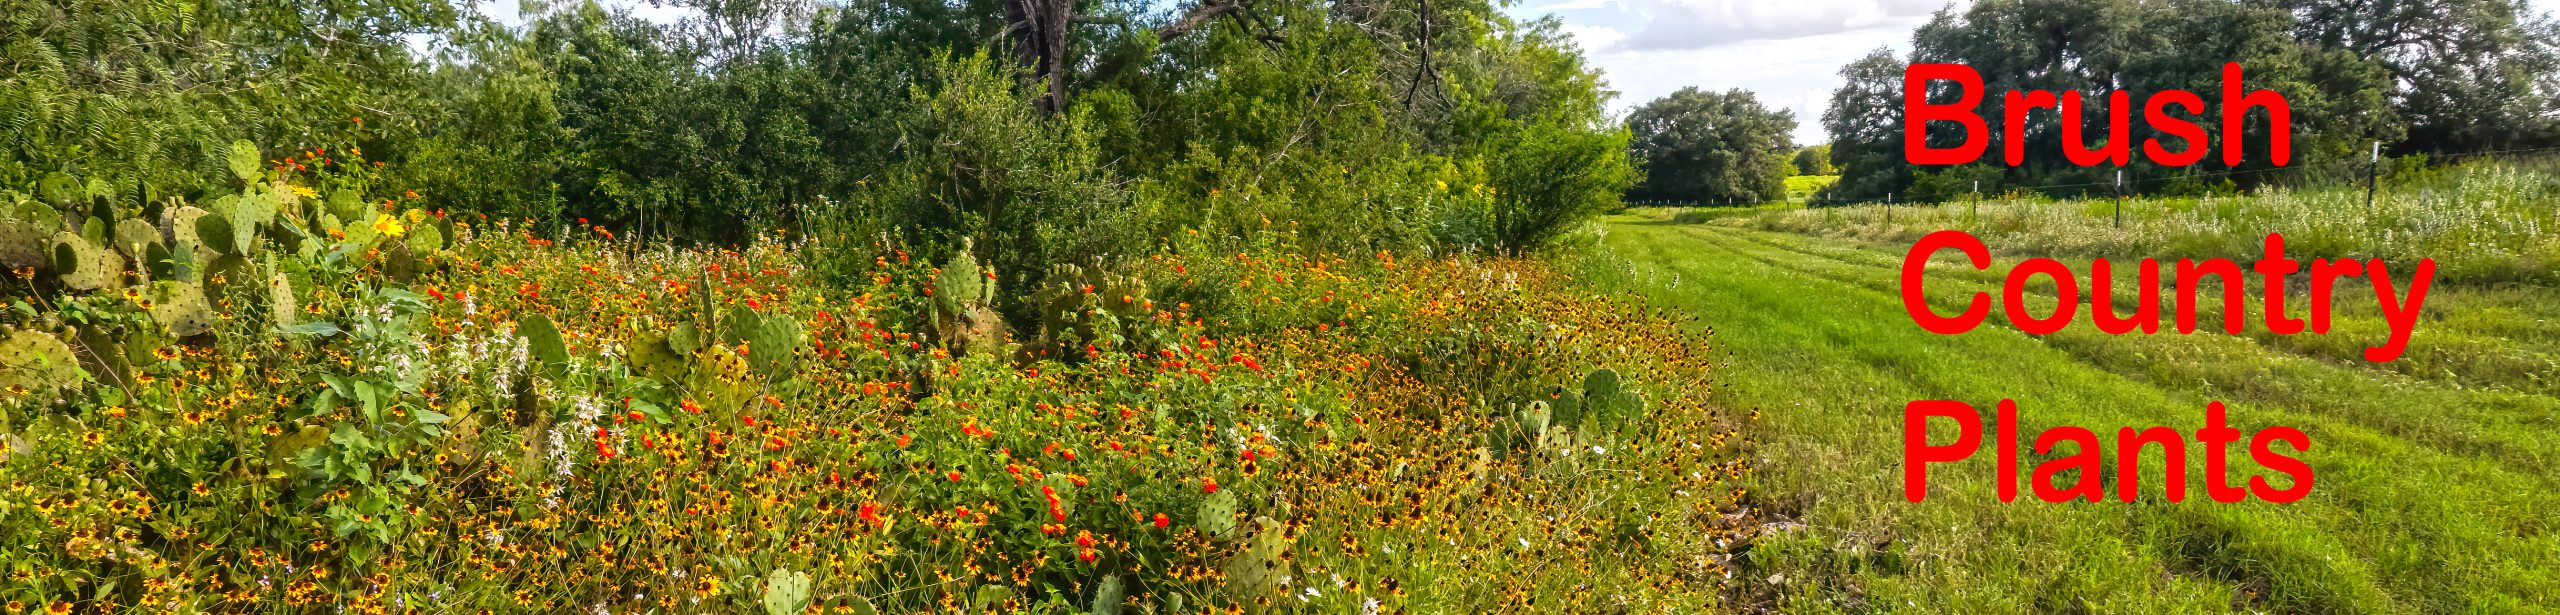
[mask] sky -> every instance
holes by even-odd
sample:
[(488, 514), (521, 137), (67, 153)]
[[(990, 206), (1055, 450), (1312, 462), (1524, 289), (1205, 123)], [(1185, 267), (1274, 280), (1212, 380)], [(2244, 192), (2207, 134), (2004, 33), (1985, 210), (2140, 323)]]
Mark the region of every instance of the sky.
[(1800, 145), (1825, 141), (1818, 122), (1831, 91), (1841, 83), (1835, 72), (1850, 62), (1882, 46), (1907, 53), (1911, 33), (1949, 0), (1525, 0), (1508, 10), (1522, 19), (1554, 14), (1619, 96), (1610, 105), (1618, 114), (1691, 85), (1712, 91), (1739, 88), (1753, 91), (1765, 105), (1792, 110), (1799, 125), (1793, 137)]

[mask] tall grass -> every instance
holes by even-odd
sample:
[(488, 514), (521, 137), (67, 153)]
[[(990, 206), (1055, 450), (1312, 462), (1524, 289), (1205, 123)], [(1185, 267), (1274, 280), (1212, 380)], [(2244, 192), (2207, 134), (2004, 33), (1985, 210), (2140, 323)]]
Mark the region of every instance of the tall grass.
[(1886, 205), (1773, 210), (1708, 222), (1821, 236), (1901, 243), (1941, 229), (1961, 229), (1980, 237), (1996, 251), (2026, 245), (2039, 254), (2086, 256), (2148, 255), (2168, 258), (2257, 257), (2269, 232), (2284, 235), (2289, 256), (2381, 258), (2396, 263), (2435, 259), (2442, 279), (2488, 283), (2555, 281), (2554, 264), (2560, 262), (2560, 212), (2560, 171), (2538, 165), (2491, 161), (2445, 169), (2381, 188), (2368, 206), (2363, 185), (2269, 190), (2250, 196), (2147, 197), (2118, 200), (2079, 199), (2059, 200), (2021, 193), (1928, 205)]

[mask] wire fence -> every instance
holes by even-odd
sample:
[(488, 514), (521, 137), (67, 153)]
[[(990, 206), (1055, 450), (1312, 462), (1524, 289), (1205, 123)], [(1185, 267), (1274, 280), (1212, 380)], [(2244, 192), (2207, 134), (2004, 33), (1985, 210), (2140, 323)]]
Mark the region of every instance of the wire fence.
[[(1962, 198), (1978, 199), (2021, 192), (2056, 197), (2080, 188), (2080, 196), (2124, 198), (2153, 194), (2180, 181), (2208, 187), (2214, 181), (2246, 179), (2253, 189), (2279, 188), (2296, 189), (2325, 186), (2362, 186), (2371, 198), (2392, 175), (2490, 159), (2536, 167), (2560, 167), (2560, 147), (2522, 148), (2447, 154), (2429, 154), (2384, 158), (2380, 156), (2378, 150), (2366, 157), (2273, 167), (2128, 176), (2119, 168), (2112, 179), (2029, 185), (1995, 185), (1996, 193), (1984, 193), (1976, 181), (1972, 191), (1955, 193)], [(1810, 207), (1885, 206), (1910, 205), (1909, 195), (1889, 192), (1881, 196), (1849, 199), (1821, 196), (1818, 192), (1805, 198), (1773, 201), (1736, 199), (1710, 200), (1628, 199), (1629, 206), (1703, 208), (1726, 207), (1758, 207), (1782, 204), (1799, 204)], [(1946, 199), (1928, 201), (1941, 204)]]

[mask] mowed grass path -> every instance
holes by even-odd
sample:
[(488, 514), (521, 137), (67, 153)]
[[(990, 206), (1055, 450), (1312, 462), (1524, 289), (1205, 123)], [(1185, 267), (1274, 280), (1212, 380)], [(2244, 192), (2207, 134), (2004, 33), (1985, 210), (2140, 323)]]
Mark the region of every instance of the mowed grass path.
[[(2425, 369), (2365, 364), (2349, 358), (2380, 328), (2362, 288), (2328, 340), (2289, 340), (2213, 333), (2104, 336), (2086, 316), (2055, 336), (2029, 336), (2008, 327), (1996, 308), (1984, 327), (1960, 336), (1931, 335), (1910, 322), (1896, 293), (1903, 246), (1867, 245), (1713, 225), (1671, 224), (1657, 213), (1611, 218), (1605, 243), (1627, 263), (1591, 267), (1590, 279), (1696, 315), (1730, 359), (1721, 403), (1733, 410), (1760, 409), (1758, 501), (1779, 519), (1745, 556), (1744, 572), (1758, 587), (1745, 600), (1788, 612), (2139, 613), (2162, 612), (2555, 612), (2560, 602), (2560, 405), (2547, 381), (2560, 299), (2546, 289), (2435, 289), (2410, 354), (2431, 361)], [(1990, 410), (2003, 397), (2019, 404), (2021, 455), (2026, 466), (2063, 455), (2032, 455), (2033, 437), (2052, 425), (2077, 425), (2097, 432), (2106, 450), (2106, 503), (2044, 504), (2023, 484), (2017, 503), (1997, 502), (1991, 440), (1971, 460), (1931, 467), (1932, 492), (1924, 504), (1904, 501), (1900, 463), (1902, 407), (1914, 399), (1956, 399)], [(2297, 427), (2313, 439), (2304, 459), (2318, 475), (2311, 495), (2300, 502), (2220, 504), (2204, 496), (2201, 448), (2189, 441), (2187, 501), (2174, 505), (2162, 499), (2158, 447), (2147, 448), (2143, 498), (2130, 504), (2113, 500), (2117, 428), (2167, 426), (2193, 436), (2212, 400), (2227, 402), (2229, 425), (2247, 435), (2272, 424)], [(2021, 257), (1999, 253), (1992, 273), (1940, 261), (1928, 288), (1946, 313), (1974, 291), (1998, 292), (1998, 276)], [(2229, 452), (2234, 485), (2257, 472), (2244, 440)], [(2483, 345), (2501, 352), (2501, 360), (2467, 364), (2447, 356), (2478, 354)], [(1939, 421), (1935, 442), (1951, 440), (1952, 422)]]

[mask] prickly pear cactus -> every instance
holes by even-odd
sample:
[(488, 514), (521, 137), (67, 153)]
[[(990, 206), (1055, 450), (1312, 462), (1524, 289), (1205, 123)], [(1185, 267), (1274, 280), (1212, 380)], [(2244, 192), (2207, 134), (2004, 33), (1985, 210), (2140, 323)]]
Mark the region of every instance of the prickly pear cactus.
[(162, 281), (153, 284), (148, 298), (152, 301), (151, 316), (173, 336), (186, 337), (204, 334), (211, 331), (213, 320), (211, 306), (202, 287), (191, 282)]
[(183, 206), (167, 212), (163, 220), (162, 233), (172, 238), (172, 242), (177, 252), (185, 253), (208, 261), (213, 250), (206, 245), (197, 229), (200, 221), (210, 215), (207, 210), (193, 206)]
[(1579, 391), (1558, 386), (1553, 399), (1548, 401), (1551, 421), (1558, 424), (1569, 425), (1579, 425), (1582, 421), (1583, 394)]
[(0, 263), (12, 269), (50, 266), (50, 256), (48, 232), (39, 229), (35, 223), (13, 216), (0, 217)]
[(37, 195), (43, 201), (58, 210), (66, 210), (80, 205), (87, 200), (87, 187), (76, 178), (66, 173), (52, 172), (41, 178), (37, 185)]
[(747, 361), (726, 346), (714, 346), (696, 355), (696, 363), (692, 370), (686, 387), (689, 395), (706, 406), (732, 411), (757, 392), (749, 382), (750, 373)]
[(123, 259), (75, 234), (64, 232), (54, 236), (53, 265), (66, 287), (74, 290), (89, 291), (102, 289), (122, 283)]
[(403, 284), (413, 283), (423, 270), (423, 265), (410, 250), (406, 244), (394, 242), (387, 244), (389, 248), (381, 251), (382, 272), (391, 279)]
[(695, 325), (689, 322), (684, 322), (676, 325), (668, 330), (666, 341), (669, 349), (680, 355), (690, 355), (697, 351), (702, 349), (701, 344), (702, 339), (700, 331)]
[(1265, 517), (1255, 517), (1254, 531), (1243, 549), (1239, 550), (1224, 566), (1229, 588), (1239, 600), (1247, 600), (1268, 595), (1277, 586), (1280, 578), (1288, 575), (1289, 563), (1281, 557), (1291, 542), (1285, 525)]
[(802, 324), (785, 314), (759, 314), (743, 304), (733, 306), (726, 320), (729, 324), (729, 341), (743, 344), (745, 354), (752, 370), (771, 378), (782, 378), (795, 366), (798, 353), (807, 342)]
[(253, 184), (259, 180), (263, 165), (260, 153), (256, 145), (246, 140), (237, 140), (230, 144), (227, 159), (228, 167), (243, 184)]
[(47, 399), (87, 381), (89, 377), (79, 366), (75, 355), (68, 345), (55, 336), (44, 332), (22, 329), (10, 333), (0, 340), (0, 390), (13, 391), (25, 390), (28, 395), (40, 395)]
[(410, 209), (402, 214), (401, 218), (407, 230), (404, 241), (409, 249), (414, 255), (422, 257), (434, 254), (445, 247), (445, 238), (438, 222), (431, 214), (421, 209)]
[(281, 205), (279, 194), (290, 195), (289, 192), (268, 191), (246, 196), (234, 202), (227, 214), (231, 236), (228, 253), (247, 255), (257, 250), (261, 231), (274, 220), (277, 211)]
[(762, 605), (767, 615), (797, 615), (809, 605), (811, 580), (807, 574), (786, 569), (781, 569), (767, 575), (762, 601)]
[(1231, 489), (1212, 494), (1203, 500), (1196, 513), (1195, 526), (1204, 533), (1214, 536), (1225, 536), (1236, 527), (1237, 497)]
[(1517, 419), (1520, 431), (1526, 435), (1543, 442), (1552, 423), (1552, 408), (1543, 401), (1532, 401), (1528, 407), (1519, 413)]
[(1152, 307), (1144, 282), (1134, 277), (1069, 265), (1054, 266), (1032, 299), (1040, 320), (1040, 339), (1054, 352), (1071, 357), (1088, 345), (1100, 348), (1112, 347), (1119, 342), (1123, 323), (1145, 318)]
[(1121, 576), (1114, 574), (1105, 576), (1096, 589), (1090, 612), (1094, 615), (1118, 615), (1123, 602), (1126, 598), (1126, 590)]
[(667, 383), (683, 383), (690, 372), (693, 364), (686, 354), (676, 351), (666, 335), (653, 332), (643, 332), (635, 335), (626, 342), (628, 361), (635, 371)]
[(527, 339), (530, 357), (546, 372), (557, 378), (565, 370), (568, 359), (568, 352), (561, 333), (550, 317), (539, 314), (529, 314), (519, 319), (516, 334)]
[(291, 326), (298, 322), (300, 312), (298, 302), (290, 278), (279, 270), (268, 277), (266, 286), (270, 321), (274, 326)]
[(358, 220), (365, 212), (364, 198), (354, 190), (342, 189), (332, 193), (325, 204), (323, 213), (324, 219), (338, 221), (326, 226), (331, 229), (342, 228), (345, 220)]
[(1646, 401), (1633, 389), (1625, 387), (1618, 373), (1614, 369), (1598, 368), (1586, 375), (1581, 396), (1582, 410), (1581, 422), (1591, 425), (1586, 431), (1602, 431), (1631, 425), (1640, 420)]
[(60, 210), (39, 202), (27, 202), (17, 212), (18, 217), (32, 225), (38, 232), (48, 236), (53, 233), (64, 229), (64, 218)]
[(241, 256), (227, 255), (216, 258), (204, 267), (195, 283), (204, 288), (208, 299), (218, 301), (232, 298), (238, 288), (261, 286), (264, 280), (257, 273), (249, 260)]
[(156, 226), (142, 219), (128, 218), (116, 223), (113, 234), (115, 248), (131, 256), (141, 256), (147, 254), (149, 246), (163, 243), (164, 239)]
[(196, 218), (193, 227), (198, 245), (214, 255), (241, 255), (240, 246), (234, 245), (237, 238), (230, 216), (211, 212)]
[(984, 273), (975, 258), (964, 249), (946, 262), (934, 281), (934, 300), (938, 322), (953, 322), (974, 303), (982, 303), (987, 291)]
[(953, 346), (963, 354), (989, 354), (1000, 352), (1010, 340), (1010, 334), (1000, 314), (985, 305), (977, 305), (964, 312), (952, 330), (949, 339)]
[(141, 256), (142, 266), (151, 280), (177, 279), (179, 260), (165, 245), (155, 243), (147, 246)]

